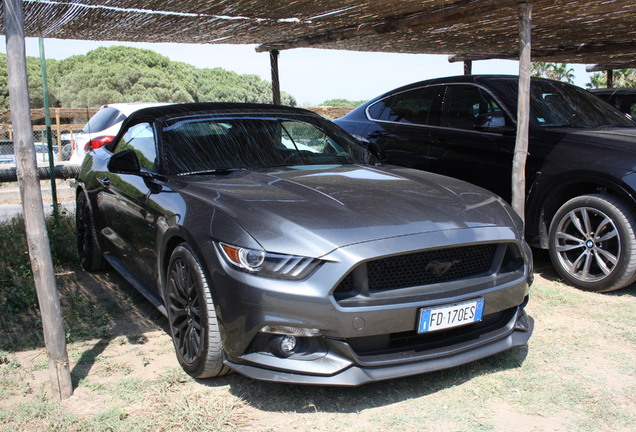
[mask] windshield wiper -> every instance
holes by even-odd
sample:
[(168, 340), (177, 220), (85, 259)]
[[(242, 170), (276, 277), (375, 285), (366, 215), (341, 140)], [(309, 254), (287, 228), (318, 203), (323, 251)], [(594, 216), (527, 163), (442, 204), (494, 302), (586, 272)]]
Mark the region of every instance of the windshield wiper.
[(193, 171), (176, 174), (179, 176), (196, 175), (219, 174), (228, 174), (236, 171), (246, 169), (244, 168), (217, 168), (213, 169)]

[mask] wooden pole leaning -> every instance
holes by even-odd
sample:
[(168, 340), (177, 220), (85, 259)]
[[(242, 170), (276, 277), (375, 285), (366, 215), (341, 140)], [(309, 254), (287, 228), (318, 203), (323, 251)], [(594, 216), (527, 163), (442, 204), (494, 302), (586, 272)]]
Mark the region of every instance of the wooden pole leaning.
[(65, 399), (71, 396), (73, 391), (65, 340), (65, 335), (46, 225), (39, 180), (36, 174), (36, 160), (30, 113), (26, 65), (23, 4), (22, 0), (4, 0), (4, 17), (8, 71), (8, 83), (12, 121), (14, 133), (13, 137), (16, 160), (16, 170), (22, 203), (27, 241), (42, 320), (45, 344), (49, 362), (49, 370), (53, 393), (60, 399)]
[(530, 113), (530, 77), (531, 55), (531, 21), (532, 3), (521, 3), (519, 6), (519, 23), (520, 45), (519, 68), (519, 79), (516, 142), (513, 159), (512, 186), (512, 207), (523, 220), (525, 220), (525, 168), (528, 151), (529, 121)]

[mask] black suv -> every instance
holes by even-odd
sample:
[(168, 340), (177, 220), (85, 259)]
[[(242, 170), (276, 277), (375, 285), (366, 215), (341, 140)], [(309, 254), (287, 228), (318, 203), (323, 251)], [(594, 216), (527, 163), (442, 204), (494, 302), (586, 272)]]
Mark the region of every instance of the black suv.
[[(579, 288), (591, 291), (609, 291), (621, 288), (636, 281), (636, 123), (623, 113), (578, 87), (550, 80), (532, 79), (531, 90), (530, 143), (527, 170), (526, 239), (535, 246), (549, 249), (552, 262), (562, 277)], [(491, 190), (509, 201), (511, 196), (511, 168), (515, 143), (518, 79), (511, 76), (459, 76), (424, 81), (393, 90), (366, 103), (335, 122), (349, 132), (367, 140), (382, 162), (417, 168), (463, 179)]]
[(591, 89), (590, 92), (611, 104), (620, 110), (631, 115), (632, 117), (636, 117), (636, 88), (600, 88), (598, 89)]

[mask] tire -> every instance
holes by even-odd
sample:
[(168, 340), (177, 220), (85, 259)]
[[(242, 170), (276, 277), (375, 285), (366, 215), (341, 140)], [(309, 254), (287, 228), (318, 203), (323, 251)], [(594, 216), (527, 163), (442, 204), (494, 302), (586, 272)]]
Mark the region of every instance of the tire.
[(207, 278), (199, 261), (190, 247), (187, 243), (182, 243), (176, 247), (171, 256), (168, 267), (166, 280), (167, 285), (165, 294), (170, 330), (179, 363), (188, 374), (195, 378), (206, 378), (215, 377), (227, 374), (231, 370), (223, 364), (224, 357), (223, 344), (221, 338), (215, 308)]
[(582, 290), (597, 292), (606, 292), (622, 288), (632, 283), (636, 278), (636, 243), (634, 218), (620, 199), (604, 194), (578, 196), (565, 203), (556, 213), (550, 225), (549, 246), (550, 257), (557, 272), (569, 283)]
[(80, 192), (76, 200), (76, 236), (78, 253), (82, 267), (87, 271), (94, 272), (106, 269), (108, 265), (104, 258), (98, 241), (96, 232), (85, 194)]

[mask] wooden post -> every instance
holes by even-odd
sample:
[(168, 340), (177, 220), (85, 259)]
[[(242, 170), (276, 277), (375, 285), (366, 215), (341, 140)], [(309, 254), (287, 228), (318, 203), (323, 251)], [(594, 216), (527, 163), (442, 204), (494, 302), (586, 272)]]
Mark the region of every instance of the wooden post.
[(24, 34), (23, 0), (4, 0), (4, 13), (8, 75), (8, 84), (12, 123), (14, 130), (14, 143), (16, 162), (16, 170), (23, 207), (24, 220), (29, 252), (42, 319), (44, 338), (49, 361), (49, 370), (53, 393), (60, 399), (69, 398), (73, 392), (60, 305), (50, 250), (50, 245), (45, 220), (41, 191), (36, 169), (35, 151), (29, 105)]
[(512, 185), (512, 207), (523, 220), (525, 220), (525, 168), (528, 151), (528, 143), (530, 108), (530, 77), (531, 55), (531, 20), (532, 4), (528, 3), (521, 3), (519, 6), (519, 28), (520, 42), (519, 77), (516, 142), (513, 160)]
[(272, 83), (273, 103), (278, 105), (281, 104), (281, 99), (279, 79), (278, 62), (279, 50), (271, 50), (270, 53), (271, 73)]
[(472, 73), (472, 61), (468, 60), (467, 60), (465, 61), (464, 62), (464, 75), (471, 75)]
[(607, 69), (606, 73), (607, 75), (607, 88), (612, 88), (613, 86), (613, 70), (611, 69)]

